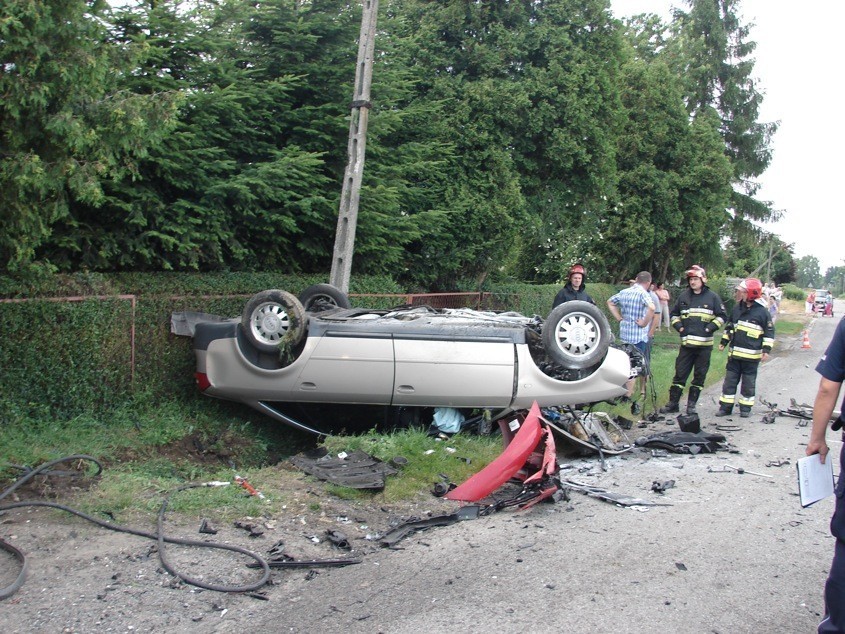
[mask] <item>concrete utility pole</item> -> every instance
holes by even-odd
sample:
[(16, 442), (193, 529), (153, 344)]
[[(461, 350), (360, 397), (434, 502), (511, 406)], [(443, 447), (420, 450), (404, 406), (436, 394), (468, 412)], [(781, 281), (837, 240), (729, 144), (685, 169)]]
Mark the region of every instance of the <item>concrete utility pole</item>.
[(360, 193), (365, 157), (366, 139), (370, 102), (370, 92), (378, 7), (378, 0), (363, 0), (363, 9), (353, 99), (351, 106), (351, 117), (348, 146), (348, 159), (343, 182), (330, 279), (330, 283), (345, 293), (348, 293), (357, 222)]

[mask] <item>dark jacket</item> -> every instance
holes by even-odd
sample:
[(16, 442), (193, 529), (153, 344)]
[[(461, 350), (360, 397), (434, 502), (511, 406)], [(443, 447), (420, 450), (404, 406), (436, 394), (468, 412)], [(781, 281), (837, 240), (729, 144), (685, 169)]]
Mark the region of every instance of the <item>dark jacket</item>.
[(749, 307), (743, 300), (733, 308), (732, 313), (721, 339), (721, 345), (729, 346), (729, 357), (746, 360), (761, 361), (763, 352), (770, 353), (774, 342), (774, 326), (768, 308), (758, 301), (752, 302)]
[(670, 314), (670, 322), (673, 328), (681, 334), (681, 343), (683, 347), (697, 348), (713, 346), (713, 333), (724, 325), (728, 317), (720, 297), (705, 284), (698, 295), (688, 288), (680, 294)]
[(570, 282), (567, 282), (565, 286), (557, 293), (552, 306), (552, 309), (565, 302), (575, 300), (584, 301), (595, 304), (594, 300), (586, 293), (584, 284), (576, 291)]

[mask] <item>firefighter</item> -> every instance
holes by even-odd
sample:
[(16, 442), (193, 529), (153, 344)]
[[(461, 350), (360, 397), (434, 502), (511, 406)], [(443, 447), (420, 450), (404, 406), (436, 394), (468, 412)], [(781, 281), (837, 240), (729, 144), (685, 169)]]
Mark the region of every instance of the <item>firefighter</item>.
[[(756, 379), (760, 362), (767, 360), (774, 343), (775, 334), (773, 320), (762, 296), (762, 285), (760, 280), (755, 278), (746, 278), (735, 289), (736, 303), (722, 337), (719, 347), (721, 351), (727, 346), (729, 351), (725, 377), (719, 402), (720, 406), (716, 416), (727, 416), (732, 413), (735, 402), (739, 405), (740, 417), (745, 418), (749, 417), (755, 401)], [(736, 398), (737, 387), (741, 379), (740, 398)]]
[(675, 364), (675, 372), (669, 392), (669, 401), (660, 411), (664, 413), (677, 413), (684, 388), (691, 372), (693, 376), (688, 395), (686, 409), (687, 414), (696, 413), (697, 402), (704, 385), (710, 362), (713, 346), (713, 335), (727, 321), (727, 315), (720, 297), (706, 285), (706, 272), (701, 266), (694, 265), (684, 273), (689, 286), (678, 297), (670, 315), (671, 326), (680, 334), (681, 344)]
[(595, 305), (595, 302), (585, 290), (585, 284), (586, 272), (584, 267), (581, 263), (576, 263), (569, 269), (568, 276), (568, 280), (564, 287), (558, 292), (554, 300), (552, 309), (565, 302), (575, 300), (585, 301)]

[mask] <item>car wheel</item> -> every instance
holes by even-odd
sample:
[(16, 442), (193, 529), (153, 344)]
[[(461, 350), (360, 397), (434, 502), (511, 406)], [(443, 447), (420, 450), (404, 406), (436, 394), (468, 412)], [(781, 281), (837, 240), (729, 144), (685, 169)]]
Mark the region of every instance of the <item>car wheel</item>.
[(336, 308), (350, 308), (351, 304), (347, 295), (339, 289), (329, 284), (315, 284), (305, 289), (299, 296), (299, 300), (307, 312), (317, 313)]
[(307, 318), (304, 308), (297, 298), (288, 292), (277, 290), (267, 290), (254, 295), (246, 304), (241, 321), (241, 325), (248, 340), (255, 348), (262, 352), (278, 352), (280, 346), (294, 346), (301, 342), (307, 330)]
[(604, 357), (611, 341), (610, 327), (606, 318), (595, 305), (581, 301), (572, 301), (561, 304), (552, 310), (544, 324), (542, 333), (543, 343), (547, 354), (554, 362), (567, 368), (580, 369), (597, 365)]

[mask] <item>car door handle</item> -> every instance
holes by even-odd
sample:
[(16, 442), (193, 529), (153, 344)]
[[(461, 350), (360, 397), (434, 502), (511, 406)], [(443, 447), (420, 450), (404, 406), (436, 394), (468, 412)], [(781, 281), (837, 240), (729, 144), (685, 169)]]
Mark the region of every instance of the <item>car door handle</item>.
[(412, 394), (416, 391), (415, 390), (412, 385), (399, 385), (401, 386), (397, 386), (396, 391), (397, 393), (406, 394)]
[(300, 383), (299, 389), (305, 391), (313, 391), (317, 389), (317, 385), (315, 383), (311, 382), (302, 382), (304, 383)]

